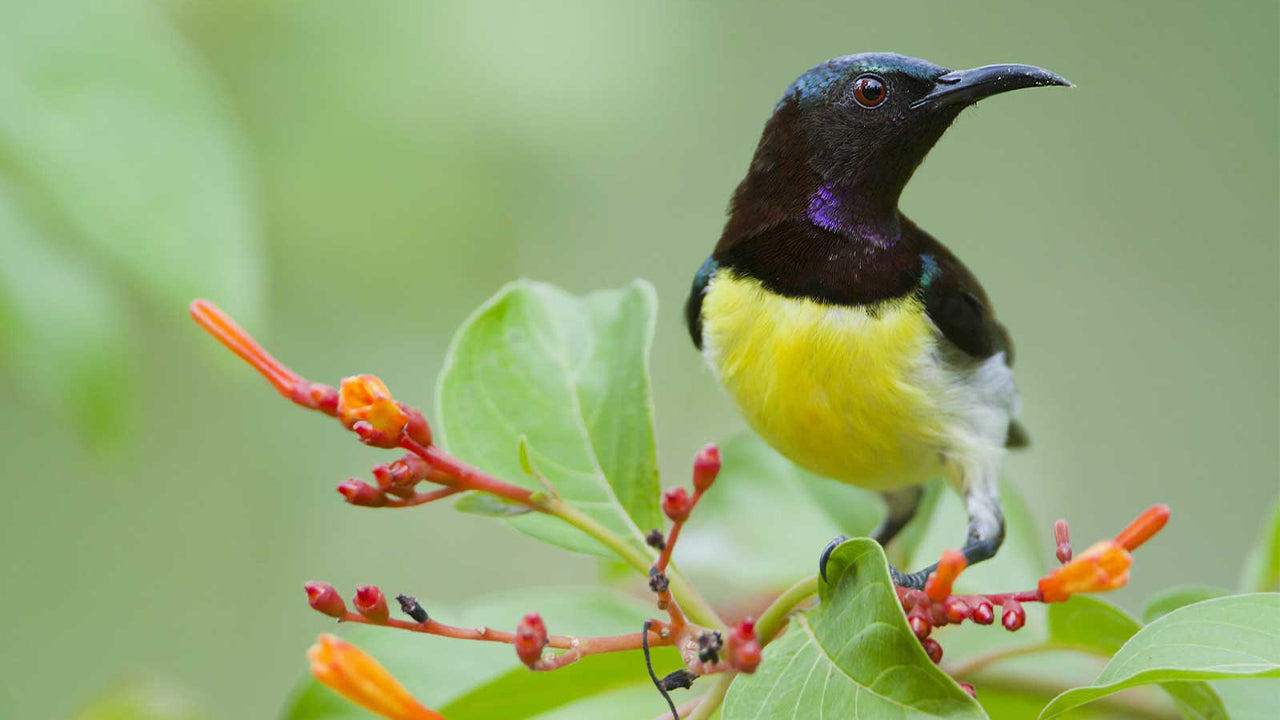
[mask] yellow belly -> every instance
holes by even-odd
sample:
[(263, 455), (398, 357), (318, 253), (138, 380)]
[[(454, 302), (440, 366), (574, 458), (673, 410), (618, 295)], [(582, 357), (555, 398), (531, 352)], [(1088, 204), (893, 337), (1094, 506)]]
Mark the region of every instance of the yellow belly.
[(811, 472), (865, 487), (883, 490), (928, 479), (939, 471), (940, 420), (926, 381), (936, 339), (919, 301), (911, 297), (878, 304), (873, 311), (782, 297), (764, 289), (758, 281), (737, 277), (723, 270), (712, 280), (702, 305), (705, 356), (755, 431), (782, 454)]

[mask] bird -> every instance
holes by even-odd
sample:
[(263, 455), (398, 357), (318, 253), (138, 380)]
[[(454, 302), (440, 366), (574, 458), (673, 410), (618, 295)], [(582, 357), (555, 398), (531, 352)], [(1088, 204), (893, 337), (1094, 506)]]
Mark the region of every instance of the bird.
[[(1017, 418), (1021, 406), (1013, 374), (1014, 346), (977, 277), (944, 245), (900, 212), (899, 196), (919, 165), (960, 113), (981, 100), (1020, 88), (1073, 85), (1057, 74), (1033, 65), (996, 64), (957, 71), (896, 53), (862, 53), (827, 60), (803, 73), (787, 88), (766, 123), (747, 172), (732, 194), (724, 229), (709, 258), (697, 269), (684, 312), (693, 343), (752, 429), (785, 458), (815, 474), (881, 493), (887, 512), (871, 536), (884, 546), (914, 517), (923, 496), (923, 483), (940, 476), (961, 495), (969, 519), (961, 551), (968, 566), (994, 557), (1006, 534), (997, 481), (1007, 450), (1028, 445), (1028, 434)], [(889, 567), (894, 584), (922, 590), (935, 565), (910, 573)], [(838, 535), (820, 554), (819, 569), (824, 578), (831, 551), (847, 538)]]

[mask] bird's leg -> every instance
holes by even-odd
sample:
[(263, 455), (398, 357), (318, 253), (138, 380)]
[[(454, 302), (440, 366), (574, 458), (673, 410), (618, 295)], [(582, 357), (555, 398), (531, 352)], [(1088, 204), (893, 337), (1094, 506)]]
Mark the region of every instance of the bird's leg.
[[(871, 537), (882, 546), (886, 545), (909, 523), (916, 513), (924, 493), (923, 486), (918, 485), (881, 493), (887, 508), (886, 516), (872, 532)], [(827, 562), (834, 549), (847, 540), (847, 536), (837, 535), (824, 549), (820, 557), (820, 573), (824, 579)]]
[[(967, 567), (994, 557), (1003, 541), (1005, 532), (1004, 519), (994, 478), (985, 477), (966, 486), (963, 492), (969, 519), (966, 543), (961, 549)], [(922, 591), (929, 576), (937, 567), (936, 563), (914, 573), (903, 573), (890, 566), (891, 579), (897, 585)]]

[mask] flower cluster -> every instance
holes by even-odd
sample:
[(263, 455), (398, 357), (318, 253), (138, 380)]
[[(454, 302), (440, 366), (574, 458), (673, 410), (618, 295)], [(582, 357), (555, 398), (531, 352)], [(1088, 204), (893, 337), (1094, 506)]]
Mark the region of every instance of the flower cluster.
[[(609, 533), (560, 498), (549, 482), (542, 493), (499, 479), (461, 461), (434, 444), (430, 427), (421, 411), (396, 400), (385, 384), (373, 374), (344, 378), (338, 388), (306, 380), (274, 358), (216, 306), (200, 299), (191, 304), (192, 317), (210, 334), (260, 372), (287, 400), (335, 418), (369, 447), (405, 450), (403, 457), (372, 467), (373, 484), (356, 477), (345, 480), (336, 487), (348, 504), (369, 508), (403, 508), (426, 504), (462, 492), (483, 492), (533, 512), (554, 516), (594, 537), (646, 575), (664, 619), (645, 619), (641, 632), (599, 637), (553, 635), (538, 612), (523, 615), (513, 632), (486, 627), (457, 627), (434, 620), (412, 595), (395, 596), (404, 618), (394, 617), (383, 590), (373, 585), (356, 586), (350, 609), (340, 593), (326, 582), (309, 582), (304, 587), (310, 607), (330, 618), (457, 639), (510, 644), (523, 664), (533, 671), (554, 671), (591, 654), (643, 650), (650, 677), (670, 707), (672, 720), (693, 709), (699, 718), (715, 707), (697, 709), (698, 698), (678, 710), (668, 692), (689, 687), (699, 676), (718, 674), (720, 696), (734, 673), (753, 673), (761, 663), (762, 649), (784, 626), (786, 615), (815, 594), (818, 578), (810, 577), (779, 596), (759, 617), (728, 625), (669, 564), (682, 529), (721, 471), (720, 451), (712, 444), (700, 450), (693, 463), (692, 488), (674, 487), (661, 494), (661, 509), (671, 523), (669, 530), (653, 529), (644, 537), (651, 554)], [(1055, 523), (1056, 554), (1062, 565), (1040, 581), (1036, 590), (988, 595), (955, 595), (951, 588), (967, 564), (959, 551), (945, 551), (922, 591), (896, 588), (908, 625), (935, 664), (942, 659), (942, 647), (931, 635), (935, 628), (968, 620), (984, 625), (993, 624), (999, 607), (1002, 627), (1014, 632), (1026, 622), (1023, 602), (1061, 602), (1076, 593), (1109, 591), (1127, 583), (1132, 551), (1160, 530), (1168, 518), (1167, 506), (1151, 507), (1113, 540), (1101, 541), (1073, 558), (1067, 523)], [(324, 634), (309, 652), (313, 676), (356, 704), (391, 720), (441, 720), (441, 716), (420, 704), (385, 669), (358, 648)], [(660, 680), (650, 663), (650, 647), (675, 646), (684, 666)]]
[(898, 596), (911, 628), (934, 663), (939, 663), (943, 653), (941, 645), (930, 636), (935, 628), (968, 620), (981, 625), (993, 624), (999, 606), (1001, 625), (1008, 631), (1017, 631), (1026, 623), (1026, 614), (1022, 603), (1035, 602), (1051, 603), (1065, 601), (1075, 594), (1106, 592), (1127, 584), (1132, 559), (1129, 553), (1158, 533), (1167, 522), (1170, 512), (1166, 505), (1157, 505), (1146, 510), (1112, 540), (1101, 541), (1078, 555), (1074, 555), (1070, 542), (1069, 526), (1065, 520), (1055, 521), (1054, 528), (1056, 555), (1061, 565), (1039, 581), (1035, 590), (994, 594), (952, 595), (953, 584), (965, 568), (965, 559), (958, 550), (944, 551), (935, 571), (928, 577), (924, 592), (898, 587)]

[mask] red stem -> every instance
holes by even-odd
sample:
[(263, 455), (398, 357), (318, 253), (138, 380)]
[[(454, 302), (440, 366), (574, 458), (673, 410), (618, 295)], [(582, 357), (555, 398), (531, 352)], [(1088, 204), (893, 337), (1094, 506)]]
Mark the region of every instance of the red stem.
[[(448, 625), (432, 620), (421, 623), (394, 618), (382, 623), (374, 622), (357, 613), (348, 611), (338, 618), (343, 622), (351, 622), (369, 625), (384, 626), (455, 639), (513, 644), (516, 633), (486, 628), (462, 628)], [(610, 636), (580, 637), (561, 635), (549, 635), (547, 645), (554, 649), (578, 650), (581, 655), (585, 655), (641, 649), (642, 645), (641, 632)], [(673, 632), (662, 638), (661, 631), (666, 624), (655, 620), (649, 634), (649, 647), (662, 647), (674, 644), (676, 636)]]
[(461, 490), (476, 490), (506, 498), (533, 508), (538, 509), (532, 501), (532, 491), (498, 479), (452, 456), (435, 445), (425, 447), (405, 435), (401, 435), (399, 442), (400, 446), (420, 457), (435, 468), (456, 479)]

